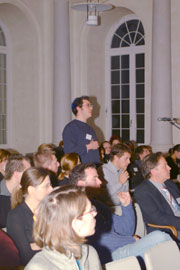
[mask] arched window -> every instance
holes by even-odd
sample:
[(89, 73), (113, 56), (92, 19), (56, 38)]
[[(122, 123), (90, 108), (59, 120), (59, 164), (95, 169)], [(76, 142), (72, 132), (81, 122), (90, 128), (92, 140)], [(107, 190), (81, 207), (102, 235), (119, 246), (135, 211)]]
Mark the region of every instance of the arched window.
[(3, 31), (1, 27), (0, 28), (0, 144), (7, 144), (7, 52), (6, 39)]
[(117, 135), (122, 137), (123, 141), (131, 140), (135, 140), (139, 143), (145, 143), (145, 135), (144, 131), (145, 127), (145, 82), (144, 73), (145, 69), (144, 48), (145, 42), (144, 29), (142, 23), (139, 19), (128, 19), (118, 27), (113, 34), (109, 51), (110, 62), (110, 66), (111, 108), (111, 119), (112, 135)]

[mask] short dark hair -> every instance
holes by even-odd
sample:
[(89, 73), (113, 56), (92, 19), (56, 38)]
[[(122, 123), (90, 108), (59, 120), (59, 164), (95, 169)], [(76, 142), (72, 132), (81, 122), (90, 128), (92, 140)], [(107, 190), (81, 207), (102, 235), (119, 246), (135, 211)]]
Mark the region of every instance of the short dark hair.
[(69, 178), (69, 182), (71, 185), (75, 185), (76, 186), (79, 180), (84, 180), (86, 176), (85, 170), (89, 168), (93, 168), (96, 169), (96, 165), (92, 163), (85, 163), (83, 164), (78, 165), (74, 168), (73, 168), (70, 174)]
[(113, 146), (110, 153), (110, 158), (111, 162), (113, 160), (115, 155), (119, 157), (120, 158), (124, 153), (128, 153), (130, 154), (132, 153), (130, 149), (127, 145), (123, 144), (117, 144)]
[(147, 145), (141, 145), (137, 147), (135, 151), (136, 157), (139, 158), (139, 155), (143, 153), (144, 149), (150, 150), (149, 151), (151, 154), (152, 150), (151, 146)]
[(71, 108), (72, 106), (72, 111), (74, 115), (78, 115), (77, 114), (78, 110), (77, 112), (77, 107), (80, 107), (81, 108), (83, 104), (83, 100), (88, 100), (89, 102), (89, 97), (87, 96), (83, 96), (75, 98), (73, 102), (72, 103)]
[(173, 154), (175, 151), (180, 152), (180, 144), (178, 144), (174, 146), (172, 150)]
[(142, 164), (142, 173), (145, 179), (146, 178), (150, 178), (151, 176), (151, 170), (155, 168), (158, 164), (160, 159), (165, 156), (160, 152), (155, 152), (157, 153), (152, 153), (148, 155), (143, 159)]

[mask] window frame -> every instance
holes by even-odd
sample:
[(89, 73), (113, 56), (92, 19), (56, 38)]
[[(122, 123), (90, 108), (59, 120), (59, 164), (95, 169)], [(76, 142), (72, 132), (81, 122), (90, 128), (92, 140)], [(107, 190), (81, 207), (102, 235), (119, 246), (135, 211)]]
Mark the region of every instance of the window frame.
[[(127, 47), (115, 48), (111, 48), (112, 39), (119, 26), (127, 21), (132, 20), (141, 20), (135, 15), (129, 15), (124, 17), (117, 23), (112, 27), (106, 39), (105, 54), (106, 55), (105, 59), (106, 85), (106, 138), (110, 138), (112, 134), (112, 117), (111, 100), (112, 102), (111, 95), (111, 56), (120, 55), (129, 55), (129, 70), (136, 70), (135, 64), (136, 58), (136, 54), (143, 53), (145, 57), (145, 45), (137, 45), (139, 46), (132, 45)], [(137, 116), (136, 109), (136, 76), (135, 72), (130, 72), (130, 98), (129, 96), (130, 104), (130, 131), (131, 129), (130, 136), (129, 140), (135, 140), (136, 138), (137, 127), (136, 124), (136, 114)], [(146, 95), (144, 92), (144, 104), (146, 103)], [(144, 122), (145, 120), (146, 109), (144, 107)], [(146, 141), (146, 133), (144, 133), (144, 144)], [(145, 64), (144, 66), (144, 77), (145, 75)], [(144, 81), (144, 90), (145, 92), (145, 79)], [(144, 124), (144, 132), (145, 130), (145, 122)], [(132, 107), (132, 103), (134, 103), (133, 105)]]

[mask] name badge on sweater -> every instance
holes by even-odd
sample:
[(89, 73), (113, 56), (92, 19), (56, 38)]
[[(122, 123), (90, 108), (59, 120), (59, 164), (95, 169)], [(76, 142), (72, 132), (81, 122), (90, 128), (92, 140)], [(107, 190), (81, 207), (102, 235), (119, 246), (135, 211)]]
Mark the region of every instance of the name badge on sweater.
[(91, 140), (92, 139), (92, 135), (88, 134), (86, 134), (86, 138), (87, 140)]

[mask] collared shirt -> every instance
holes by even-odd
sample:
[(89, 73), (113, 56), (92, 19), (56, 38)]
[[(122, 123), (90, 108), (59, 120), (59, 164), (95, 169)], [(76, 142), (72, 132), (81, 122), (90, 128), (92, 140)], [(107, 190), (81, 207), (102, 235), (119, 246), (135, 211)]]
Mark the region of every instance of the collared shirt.
[(9, 196), (11, 196), (11, 194), (7, 188), (6, 183), (4, 178), (0, 183), (0, 195)]
[[(170, 206), (175, 216), (180, 217), (180, 210), (179, 210), (175, 207), (173, 205), (170, 201), (170, 199), (169, 201), (166, 195), (164, 191), (163, 193), (163, 189), (165, 186), (165, 184), (162, 184), (154, 181), (150, 179), (149, 180), (159, 191), (168, 203)], [(176, 204), (178, 205), (175, 199), (173, 198)]]

